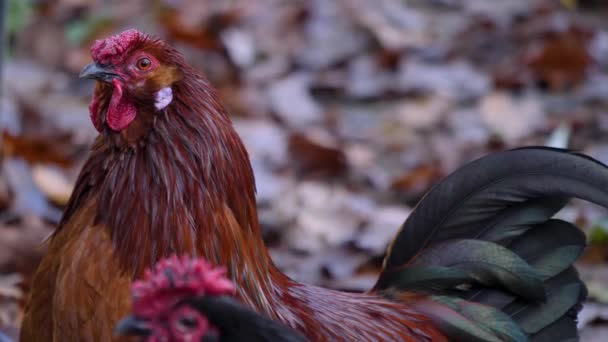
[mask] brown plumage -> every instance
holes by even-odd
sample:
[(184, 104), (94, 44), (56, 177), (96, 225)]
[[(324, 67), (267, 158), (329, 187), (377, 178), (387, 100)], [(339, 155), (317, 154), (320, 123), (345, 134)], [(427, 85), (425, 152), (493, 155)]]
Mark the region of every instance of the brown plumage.
[[(286, 277), (274, 266), (262, 241), (256, 212), (254, 179), (247, 153), (214, 91), (204, 78), (187, 64), (178, 52), (162, 42), (135, 31), (128, 31), (93, 46), (94, 65), (84, 70), (82, 75), (99, 79), (91, 106), (92, 121), (100, 133), (84, 166), (60, 224), (50, 241), (49, 250), (35, 275), (22, 329), (21, 341), (109, 341), (117, 321), (130, 312), (129, 286), (132, 280), (157, 261), (174, 253), (201, 256), (215, 264), (225, 265), (238, 290), (238, 296), (245, 304), (300, 331), (313, 341), (445, 341), (448, 334), (453, 339), (495, 335), (489, 320), (482, 321), (456, 304), (447, 305), (444, 297), (429, 297), (432, 286), (408, 290), (409, 283), (386, 279), (407, 265), (423, 259), (424, 250), (408, 255), (399, 249), (412, 250), (402, 241), (407, 232), (401, 232), (389, 254), (388, 265), (398, 260), (397, 268), (386, 269), (376, 289), (366, 294), (345, 293), (297, 283)], [(419, 248), (433, 247), (435, 243), (451, 241), (435, 230), (424, 237), (414, 230), (411, 241), (422, 241)], [(448, 236), (453, 239), (480, 239), (479, 234), (465, 233)], [(461, 282), (488, 284), (484, 273)], [(171, 90), (170, 102), (159, 100), (161, 91)], [(509, 325), (515, 336), (525, 336), (515, 325)], [(436, 216), (423, 213), (424, 220)], [(535, 197), (544, 194), (536, 190)], [(525, 299), (527, 294), (516, 293)], [(433, 264), (427, 260), (419, 264)]]

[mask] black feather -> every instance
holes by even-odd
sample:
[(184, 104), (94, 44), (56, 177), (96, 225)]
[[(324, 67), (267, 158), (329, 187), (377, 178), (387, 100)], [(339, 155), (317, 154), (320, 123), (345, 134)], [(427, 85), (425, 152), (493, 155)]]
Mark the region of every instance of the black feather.
[[(432, 320), (443, 333), (450, 337), (450, 340), (455, 341), (480, 342), (501, 342), (501, 339), (491, 331), (481, 326), (462, 313), (459, 305), (442, 302), (442, 297), (436, 297), (431, 299), (419, 301), (413, 304), (414, 308)], [(515, 330), (520, 330), (517, 326)]]
[(531, 337), (530, 342), (553, 342), (557, 341), (566, 342), (574, 342), (578, 341), (577, 325), (575, 321), (568, 317), (563, 317), (561, 318)]
[(559, 197), (547, 197), (525, 201), (507, 208), (493, 218), (489, 223), (485, 225), (483, 231), (476, 237), (482, 240), (491, 241), (502, 244), (506, 244), (514, 238), (524, 233), (536, 224), (545, 222), (552, 217), (567, 204), (569, 198)]
[(410, 266), (398, 270), (386, 272), (382, 274), (383, 279), (378, 287), (383, 289), (388, 287), (395, 288), (399, 290), (411, 290), (422, 291), (432, 293), (438, 293), (452, 289), (460, 285), (469, 283), (474, 281), (473, 277), (467, 270), (448, 267), (431, 265), (427, 266)]
[(297, 332), (279, 322), (266, 317), (244, 306), (231, 297), (223, 296), (204, 296), (206, 297), (191, 298), (185, 299), (182, 303), (186, 305), (190, 305), (204, 314), (213, 326), (218, 327), (219, 335), (217, 341), (224, 342), (240, 341), (263, 342), (305, 342), (307, 340)]
[(561, 220), (551, 219), (524, 234), (508, 245), (508, 247), (533, 266), (541, 275), (545, 279), (555, 276), (568, 268), (583, 252), (586, 246), (586, 237), (582, 231), (570, 223)]
[[(550, 278), (569, 268), (572, 264), (582, 253), (586, 244), (586, 238), (582, 231), (570, 223), (553, 219), (535, 227), (513, 241), (507, 247), (512, 250), (533, 266), (539, 273), (543, 280)], [(468, 300), (472, 300), (499, 308), (503, 308), (517, 298), (513, 295), (496, 289), (478, 287), (461, 296)]]
[[(569, 313), (571, 309), (576, 307), (576, 305), (581, 299), (581, 291), (583, 291), (584, 285), (579, 279), (577, 272), (572, 267), (545, 282), (548, 296), (546, 301), (542, 302), (536, 302), (520, 300), (512, 303), (505, 307), (503, 311), (513, 317), (527, 333), (534, 333), (538, 332), (543, 328)], [(577, 315), (569, 318), (575, 320)]]
[(497, 336), (500, 341), (518, 342), (527, 341), (527, 336), (518, 325), (507, 315), (503, 312), (492, 307), (451, 297), (441, 296), (436, 296), (432, 298), (438, 302), (442, 303), (455, 310), (475, 323), (481, 328)]
[[(463, 239), (446, 241), (432, 246), (418, 254), (407, 267), (397, 272), (387, 272), (382, 274), (378, 283), (379, 287), (394, 286), (403, 289), (413, 289), (408, 281), (415, 281), (418, 288), (428, 291), (432, 287), (438, 284), (449, 285), (457, 285), (465, 283), (476, 283), (488, 286), (502, 286), (514, 293), (529, 299), (542, 300), (546, 297), (540, 274), (524, 260), (508, 249), (491, 242), (477, 240)], [(416, 272), (410, 275), (410, 267), (416, 268)], [(434, 268), (426, 269), (420, 267), (426, 265), (430, 265)], [(394, 278), (399, 274), (403, 278), (399, 280)], [(448, 268), (446, 270), (436, 269), (436, 267)], [(422, 281), (425, 275), (427, 281)], [(417, 276), (412, 280), (411, 275)]]

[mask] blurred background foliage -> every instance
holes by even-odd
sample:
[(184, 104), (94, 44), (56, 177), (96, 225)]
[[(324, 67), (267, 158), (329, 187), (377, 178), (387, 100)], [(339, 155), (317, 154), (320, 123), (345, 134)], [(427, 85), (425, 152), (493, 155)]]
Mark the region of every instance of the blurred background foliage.
[[(540, 144), (577, 149), (608, 163), (608, 2), (597, 0), (380, 0), (376, 1), (356, 0), (129, 0), (4, 0), (5, 33), (0, 131), (0, 329), (14, 335), (19, 327), (21, 308), (30, 278), (44, 248), (41, 243), (57, 222), (96, 132), (88, 119), (87, 105), (94, 85), (76, 78), (79, 71), (90, 60), (89, 49), (94, 40), (133, 27), (161, 37), (182, 51), (190, 63), (205, 73), (218, 90), (250, 152), (257, 180), (260, 215), (268, 245), (277, 264), (295, 279), (347, 290), (365, 290), (374, 282), (386, 246), (415, 203), (433, 184), (462, 164), (485, 153), (523, 145)], [(578, 266), (590, 289), (590, 302), (582, 312), (580, 325), (584, 342), (608, 340), (608, 328), (603, 324), (608, 318), (608, 218), (605, 210), (577, 201), (558, 214), (579, 224), (588, 234), (591, 246)]]

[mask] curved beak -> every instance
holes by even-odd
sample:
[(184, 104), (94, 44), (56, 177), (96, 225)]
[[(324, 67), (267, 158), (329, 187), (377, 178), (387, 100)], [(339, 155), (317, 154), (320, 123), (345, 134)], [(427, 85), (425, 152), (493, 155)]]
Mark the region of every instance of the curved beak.
[(113, 79), (120, 76), (112, 70), (110, 66), (103, 66), (96, 62), (92, 62), (84, 67), (80, 73), (78, 78), (94, 79), (106, 82), (112, 82)]
[(150, 328), (145, 320), (138, 318), (132, 315), (129, 315), (120, 321), (117, 325), (114, 331), (115, 336), (121, 335), (128, 336), (148, 336), (151, 332)]

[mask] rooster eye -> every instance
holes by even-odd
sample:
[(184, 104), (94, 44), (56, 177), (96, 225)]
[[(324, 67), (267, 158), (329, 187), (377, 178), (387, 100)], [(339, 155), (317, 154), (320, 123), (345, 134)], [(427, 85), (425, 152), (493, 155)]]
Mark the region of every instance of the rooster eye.
[(185, 316), (187, 317), (183, 317), (178, 320), (178, 326), (181, 330), (186, 331), (190, 330), (194, 328), (198, 325), (197, 319), (194, 317)]
[(137, 67), (141, 70), (147, 70), (151, 65), (152, 64), (149, 58), (142, 58), (137, 61)]

